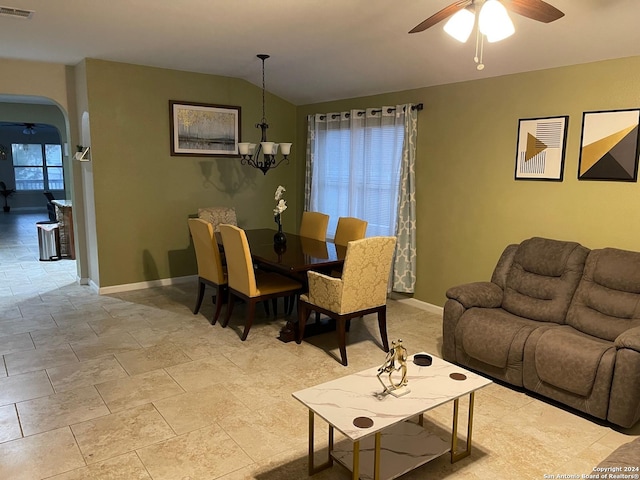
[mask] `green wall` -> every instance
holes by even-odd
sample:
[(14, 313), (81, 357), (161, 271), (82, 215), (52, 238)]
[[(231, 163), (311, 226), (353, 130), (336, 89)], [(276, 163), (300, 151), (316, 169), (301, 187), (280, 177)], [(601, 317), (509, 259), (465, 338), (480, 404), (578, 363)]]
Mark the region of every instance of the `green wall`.
[[(100, 287), (104, 287), (191, 275), (197, 271), (186, 219), (200, 207), (215, 206), (235, 206), (240, 226), (247, 228), (273, 227), (274, 192), (280, 183), (287, 188), (286, 200), (292, 201), (291, 215), (284, 214), (284, 230), (295, 231), (297, 223), (295, 201), (297, 197), (296, 172), (299, 160), (295, 154), (290, 165), (283, 165), (267, 174), (240, 164), (239, 158), (204, 157), (179, 157), (170, 155), (169, 100), (241, 106), (241, 137), (247, 141), (259, 142), (259, 130), (254, 126), (261, 118), (261, 88), (239, 79), (87, 59), (86, 68), (88, 106), (91, 124), (92, 165), (99, 264)], [(296, 139), (296, 106), (268, 93), (266, 98), (270, 141)]]
[[(590, 248), (610, 246), (640, 251), (640, 188), (639, 183), (578, 181), (577, 176), (582, 115), (583, 111), (640, 108), (640, 57), (622, 59), (560, 68), (299, 107), (298, 112), (298, 143), (304, 142), (307, 114), (412, 102), (425, 104), (419, 115), (416, 174), (418, 266), (415, 298), (436, 305), (444, 305), (446, 288), (464, 282), (488, 280), (499, 256), (506, 245), (534, 236), (577, 241)], [(514, 181), (514, 168), (518, 119), (553, 116), (570, 115), (563, 182)], [(304, 178), (304, 172), (298, 172), (300, 183)]]
[[(454, 284), (487, 279), (505, 245), (535, 235), (578, 241), (589, 248), (612, 246), (640, 251), (640, 188), (637, 183), (577, 181), (582, 111), (640, 107), (640, 57), (587, 64), (298, 107), (267, 93), (269, 139), (294, 139), (293, 160), (266, 175), (239, 164), (239, 159), (170, 157), (168, 100), (195, 101), (204, 103), (239, 105), (242, 109), (242, 139), (257, 141), (258, 131), (254, 126), (260, 119), (261, 88), (238, 79), (86, 59), (86, 106), (83, 100), (77, 111), (70, 115), (72, 145), (75, 145), (77, 115), (87, 108), (91, 118), (95, 228), (98, 241), (99, 287), (120, 285), (195, 274), (195, 261), (185, 220), (200, 206), (235, 205), (241, 226), (272, 227), (273, 192), (280, 183), (286, 187), (290, 208), (284, 216), (285, 231), (296, 231), (303, 202), (306, 114), (420, 101), (426, 108), (419, 115), (417, 174), (418, 279), (414, 298), (443, 306), (446, 289)], [(513, 181), (518, 118), (570, 115), (564, 183)], [(0, 93), (39, 95), (55, 100), (65, 112), (76, 110), (76, 104), (68, 104), (74, 68), (60, 65), (0, 59), (0, 65), (16, 74), (0, 78)]]

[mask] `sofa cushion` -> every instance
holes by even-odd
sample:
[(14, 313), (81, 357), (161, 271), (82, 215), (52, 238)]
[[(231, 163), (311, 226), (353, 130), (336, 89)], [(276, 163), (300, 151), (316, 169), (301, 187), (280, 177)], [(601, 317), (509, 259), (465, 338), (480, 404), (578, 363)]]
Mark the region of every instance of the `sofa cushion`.
[(593, 274), (594, 280), (599, 284), (612, 289), (636, 294), (640, 294), (640, 253), (611, 248), (603, 248), (605, 249), (595, 250), (593, 257), (597, 260)]
[(554, 240), (537, 237), (523, 241), (517, 251), (514, 261), (520, 264), (524, 271), (542, 276), (553, 277), (561, 277), (565, 270), (568, 261), (571, 254), (579, 244), (575, 242), (570, 242)]
[(538, 376), (543, 382), (584, 397), (588, 397), (592, 390), (597, 371), (605, 353), (609, 350), (615, 351), (613, 344), (581, 335), (570, 329), (554, 328), (546, 331), (539, 337), (535, 350), (535, 366)]
[[(606, 474), (614, 472), (623, 472), (628, 471), (630, 474), (637, 473), (637, 469), (640, 465), (640, 436), (635, 439), (620, 446), (601, 462), (597, 467), (593, 469), (593, 473), (600, 473), (601, 477), (599, 478), (604, 478)], [(625, 467), (630, 468), (630, 470), (624, 470)]]
[(518, 334), (526, 336), (519, 342), (523, 345), (527, 334), (537, 327), (535, 323), (516, 317), (501, 309), (492, 309), (472, 308), (465, 313), (458, 324), (456, 335), (456, 343), (460, 343), (467, 355), (487, 364), (501, 368), (505, 368), (514, 340)]
[(585, 261), (589, 250), (575, 242), (568, 242), (534, 237), (521, 243), (515, 253), (513, 261), (506, 279), (502, 308), (515, 315), (535, 320), (563, 324), (571, 300), (581, 278)]
[(624, 331), (640, 325), (640, 253), (609, 248), (590, 251), (586, 261), (583, 276), (567, 314), (567, 324), (587, 334), (607, 340), (612, 341)]

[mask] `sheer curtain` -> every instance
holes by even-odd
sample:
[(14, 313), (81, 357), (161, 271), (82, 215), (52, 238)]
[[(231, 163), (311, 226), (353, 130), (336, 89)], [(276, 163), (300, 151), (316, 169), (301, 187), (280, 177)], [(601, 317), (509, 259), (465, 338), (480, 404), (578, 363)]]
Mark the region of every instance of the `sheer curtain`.
[[(399, 235), (398, 242), (413, 241), (414, 247), (398, 244), (394, 268), (394, 291), (397, 278), (399, 291), (406, 292), (413, 291), (413, 271), (407, 274), (406, 268), (415, 270), (415, 232), (410, 231), (415, 225), (415, 205), (411, 210), (411, 201), (415, 202), (412, 177), (413, 165), (408, 165), (415, 160), (415, 135), (410, 128), (417, 129), (417, 113), (409, 104), (337, 113), (319, 114), (308, 116), (307, 158), (305, 192), (305, 209), (330, 214), (328, 231), (331, 238), (334, 234), (339, 216), (352, 216), (368, 221), (367, 236), (390, 235)], [(413, 220), (406, 220), (413, 213)]]

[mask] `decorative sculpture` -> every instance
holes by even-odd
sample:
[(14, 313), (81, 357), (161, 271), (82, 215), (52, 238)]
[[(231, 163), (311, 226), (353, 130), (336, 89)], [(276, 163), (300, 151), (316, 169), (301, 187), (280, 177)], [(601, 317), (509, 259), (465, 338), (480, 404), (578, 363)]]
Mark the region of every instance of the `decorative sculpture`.
[[(385, 362), (378, 370), (377, 378), (384, 388), (383, 394), (387, 393), (397, 397), (405, 395), (411, 391), (407, 386), (408, 382), (407, 377), (407, 370), (406, 361), (408, 357), (406, 348), (402, 345), (402, 340), (398, 339), (397, 341), (393, 341), (390, 349), (386, 357)], [(398, 373), (401, 375), (400, 381), (394, 382), (393, 375)], [(382, 380), (381, 376), (388, 373), (388, 385)]]

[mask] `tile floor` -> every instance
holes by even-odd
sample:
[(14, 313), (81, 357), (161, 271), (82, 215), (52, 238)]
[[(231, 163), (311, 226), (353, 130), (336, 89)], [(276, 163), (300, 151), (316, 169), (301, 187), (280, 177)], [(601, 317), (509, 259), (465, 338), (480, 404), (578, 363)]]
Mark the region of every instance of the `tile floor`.
[[(346, 368), (337, 363), (338, 349), (331, 333), (298, 344), (280, 342), (275, 338), (284, 320), (258, 317), (246, 343), (238, 340), (243, 312), (239, 305), (228, 329), (207, 323), (213, 311), (209, 298), (199, 315), (191, 314), (196, 283), (102, 296), (76, 284), (75, 261), (39, 262), (35, 221), (46, 218), (46, 214), (0, 214), (0, 456), (0, 478), (13, 480), (146, 479), (282, 480), (307, 478), (307, 410), (291, 397), (291, 392), (384, 362), (384, 355), (378, 344), (377, 323), (373, 316), (352, 324), (348, 348), (350, 366)], [(619, 445), (630, 440), (640, 431), (618, 431), (496, 383), (477, 394), (474, 427), (474, 450), (472, 456), (451, 466), (446, 455), (402, 477), (407, 480), (456, 478), (471, 479), (541, 478), (550, 475), (590, 472), (592, 467)], [(441, 317), (399, 302), (389, 301), (389, 339), (402, 338), (410, 353), (421, 351), (439, 353), (441, 340)], [(428, 414), (434, 428), (445, 430), (451, 423), (451, 408), (447, 405)], [(347, 471), (338, 465), (315, 476), (318, 480), (351, 478)], [(316, 422), (318, 449), (326, 443), (326, 428)]]

